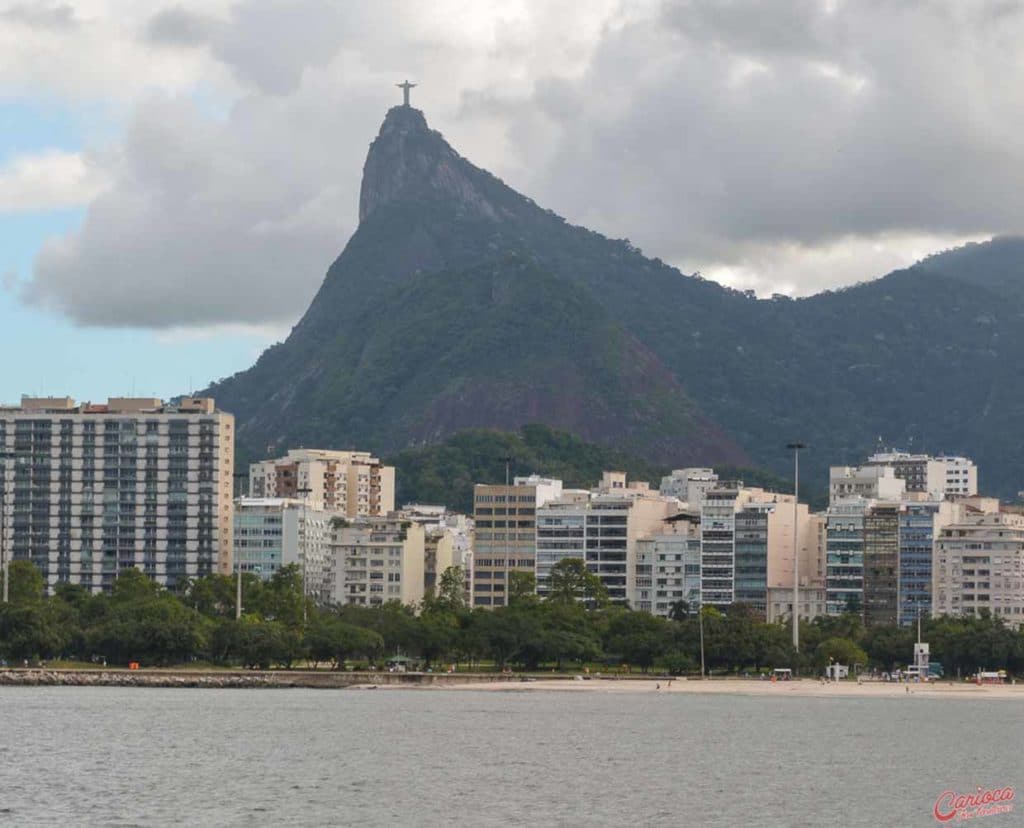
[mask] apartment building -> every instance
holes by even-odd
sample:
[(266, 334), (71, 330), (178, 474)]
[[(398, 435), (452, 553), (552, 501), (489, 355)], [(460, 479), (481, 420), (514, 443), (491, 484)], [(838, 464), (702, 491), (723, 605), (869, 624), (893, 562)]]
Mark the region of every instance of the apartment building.
[(417, 604), (424, 598), (425, 531), (422, 526), (397, 516), (385, 517), (364, 517), (335, 521), (331, 534), (326, 574), (326, 592), (329, 601), (341, 605), (380, 606), (389, 601), (398, 601), (407, 605)]
[(896, 623), (900, 614), (901, 523), (904, 513), (903, 502), (883, 502), (857, 497), (838, 501), (830, 506), (827, 515), (826, 590), (826, 611), (830, 616), (853, 612), (861, 614), (867, 625)]
[(934, 543), (944, 526), (961, 521), (966, 512), (966, 503), (947, 500), (936, 500), (921, 494), (917, 500), (908, 495), (903, 502), (903, 509), (900, 515), (899, 538), (899, 623), (904, 626), (915, 624), (918, 617), (929, 617), (932, 613), (932, 583)]
[(890, 501), (898, 501), (906, 490), (906, 481), (897, 475), (894, 467), (887, 465), (866, 465), (857, 467), (835, 466), (830, 468), (830, 504), (843, 499), (857, 498)]
[(861, 612), (863, 607), (864, 515), (871, 505), (871, 501), (856, 497), (835, 502), (828, 508), (827, 517), (826, 587), (826, 612), (830, 615), (840, 615), (846, 612)]
[(699, 522), (699, 514), (680, 513), (664, 521), (662, 531), (636, 540), (635, 599), (629, 603), (634, 609), (643, 610), (662, 617), (669, 617), (682, 601), (690, 613), (698, 611), (701, 601), (701, 552)]
[(332, 526), (331, 521), (337, 514), (312, 507), (303, 501), (286, 498), (260, 498), (244, 497), (235, 500), (234, 517), (234, 570), (254, 574), (266, 581), (271, 579), (281, 568), (290, 564), (297, 564), (302, 571), (306, 594), (320, 600), (326, 600), (326, 570)]
[(508, 583), (511, 573), (517, 571), (535, 574), (536, 560), (536, 513), (538, 508), (562, 495), (562, 484), (561, 480), (533, 476), (515, 477), (511, 485), (495, 484), (475, 484), (474, 489), (474, 539), (471, 599), (473, 606), (489, 607), (506, 605), (508, 598)]
[[(741, 481), (722, 482), (706, 493), (701, 510), (701, 590), (703, 603), (722, 606), (743, 602), (763, 617), (767, 614), (767, 586), (785, 579), (787, 573), (792, 584), (794, 531), (805, 537), (808, 530), (808, 508), (801, 503), (794, 512), (794, 496), (767, 492), (761, 489), (744, 487)], [(799, 548), (808, 545), (805, 539), (798, 547), (798, 554), (807, 554)]]
[(608, 591), (610, 600), (631, 603), (636, 599), (636, 542), (660, 529), (666, 519), (679, 511), (679, 501), (651, 491), (647, 483), (628, 483), (623, 472), (605, 472), (598, 487), (591, 491), (571, 490), (538, 508), (536, 522), (536, 591), (542, 598), (547, 595), (551, 570), (561, 559), (576, 558), (584, 560), (590, 572), (597, 575)]
[(305, 500), (313, 507), (340, 514), (350, 519), (362, 516), (384, 516), (394, 510), (394, 467), (383, 465), (379, 459), (366, 452), (301, 448), (289, 451), (285, 457), (253, 463), (249, 468), (249, 495), (253, 497), (285, 498)]
[(863, 613), (866, 626), (897, 624), (899, 612), (899, 577), (900, 547), (899, 538), (900, 522), (903, 506), (899, 503), (879, 503), (866, 510), (863, 521)]
[[(826, 591), (823, 583), (818, 582), (799, 585), (797, 593), (801, 620), (811, 621), (820, 616), (826, 615)], [(793, 586), (769, 586), (767, 593), (767, 602), (768, 606), (767, 619), (768, 623), (780, 623), (788, 621), (792, 618), (793, 606)]]
[(677, 498), (684, 504), (691, 508), (699, 509), (707, 492), (716, 487), (719, 479), (718, 475), (710, 468), (686, 468), (673, 470), (671, 474), (662, 478), (659, 491), (663, 496)]
[(162, 585), (175, 589), (190, 579), (215, 572), (230, 573), (232, 552), (232, 493), (234, 417), (216, 409), (213, 398), (187, 398), (171, 404), (152, 398), (110, 398), (105, 404), (77, 403), (69, 397), (22, 398), (20, 405), (0, 406), (0, 506), (4, 530), (0, 542), (14, 560), (29, 560), (41, 571), (48, 591), (60, 583), (79, 584), (94, 592), (110, 589), (121, 569), (137, 567)]
[(936, 542), (933, 569), (933, 611), (934, 615), (976, 616), (984, 611), (1004, 619), (1008, 625), (1018, 629), (1024, 619), (1024, 516), (1005, 512), (984, 513), (970, 512), (963, 519), (942, 528)]
[(868, 458), (865, 467), (891, 467), (896, 477), (904, 481), (906, 492), (926, 494), (938, 498), (961, 496), (972, 496), (977, 494), (977, 467), (969, 458), (958, 456), (944, 456), (934, 457), (924, 454), (912, 454), (902, 451), (877, 452)]

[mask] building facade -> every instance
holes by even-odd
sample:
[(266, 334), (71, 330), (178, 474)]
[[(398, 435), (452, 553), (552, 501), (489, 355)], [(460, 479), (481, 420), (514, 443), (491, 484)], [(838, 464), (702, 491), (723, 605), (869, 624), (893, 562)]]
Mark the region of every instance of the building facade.
[(327, 600), (326, 568), (334, 513), (310, 507), (303, 501), (284, 498), (243, 498), (236, 499), (234, 513), (234, 570), (257, 575), (264, 581), (270, 580), (284, 565), (297, 564), (303, 573), (306, 594), (319, 600)]
[(963, 497), (976, 495), (978, 482), (976, 465), (968, 458), (960, 456), (944, 456), (934, 457), (924, 454), (912, 454), (901, 451), (878, 452), (867, 459), (866, 467), (891, 467), (896, 477), (904, 481), (906, 492), (924, 494), (940, 499), (944, 497)]
[(1005, 512), (985, 513), (971, 512), (958, 522), (943, 526), (936, 541), (933, 569), (933, 615), (978, 616), (985, 612), (1005, 620), (1008, 625), (1018, 629), (1024, 619), (1024, 516)]
[(830, 504), (846, 499), (856, 498), (895, 501), (899, 500), (906, 490), (906, 482), (897, 476), (894, 466), (876, 464), (857, 467), (835, 466), (830, 468)]
[(388, 517), (365, 517), (335, 522), (331, 535), (326, 575), (326, 592), (330, 602), (340, 605), (380, 606), (390, 601), (398, 601), (407, 605), (413, 605), (423, 600), (425, 575), (425, 531), (422, 526), (396, 516)]
[(672, 471), (671, 475), (662, 478), (659, 491), (663, 496), (676, 498), (689, 507), (699, 509), (707, 492), (715, 488), (718, 484), (719, 477), (712, 468), (685, 468)]
[(826, 585), (826, 612), (830, 615), (839, 615), (849, 612), (863, 612), (864, 515), (872, 503), (862, 498), (850, 498), (831, 504), (827, 514)]
[(368, 452), (313, 449), (289, 450), (285, 457), (253, 463), (249, 469), (249, 495), (255, 497), (286, 498), (304, 500), (314, 507), (350, 518), (365, 516), (385, 516), (394, 510), (394, 467), (386, 466)]
[(473, 606), (489, 607), (506, 605), (508, 600), (508, 585), (511, 573), (517, 571), (535, 574), (536, 560), (536, 509), (562, 495), (562, 481), (533, 475), (528, 477), (516, 477), (510, 486), (499, 484), (478, 484), (474, 486), (474, 538), (471, 599)]
[(958, 502), (930, 499), (914, 500), (908, 499), (903, 502), (904, 507), (900, 516), (899, 557), (899, 623), (904, 626), (915, 624), (918, 617), (929, 617), (932, 613), (932, 586), (934, 543), (944, 526), (961, 520), (966, 506)]
[(606, 471), (599, 486), (592, 491), (572, 490), (538, 508), (536, 531), (536, 591), (542, 598), (547, 596), (551, 569), (560, 561), (571, 558), (583, 559), (589, 571), (600, 579), (612, 601), (633, 603), (636, 599), (636, 545), (639, 539), (657, 531), (667, 518), (679, 511), (679, 501), (651, 491), (646, 483), (628, 484), (624, 473)]
[(646, 611), (662, 617), (669, 617), (675, 609), (684, 605), (690, 614), (697, 612), (701, 603), (701, 561), (699, 519), (691, 515), (665, 521), (665, 530), (636, 540), (636, 569), (635, 598), (630, 605), (635, 609)]
[[(799, 586), (797, 591), (801, 620), (811, 621), (820, 616), (826, 615), (826, 591), (824, 585), (818, 582)], [(792, 618), (793, 598), (793, 586), (770, 586), (768, 590), (768, 608), (767, 619), (769, 623), (779, 623), (788, 621)]]
[[(758, 488), (748, 488), (737, 482), (722, 484), (706, 493), (701, 510), (701, 570), (703, 603), (725, 607), (733, 603), (744, 603), (763, 618), (767, 616), (767, 589), (770, 584), (792, 581), (795, 531), (804, 537), (808, 530), (808, 509), (804, 503), (794, 509), (794, 496), (767, 492)], [(797, 555), (806, 556), (806, 538), (797, 544)]]
[(173, 405), (153, 398), (111, 398), (104, 404), (76, 404), (71, 398), (23, 398), (20, 405), (0, 407), (0, 509), (4, 510), (1, 544), (14, 560), (29, 560), (41, 571), (48, 591), (60, 583), (77, 583), (94, 592), (110, 589), (122, 569), (136, 567), (169, 589), (183, 586), (188, 579), (216, 572), (230, 573), (232, 552), (232, 481), (234, 457), (234, 423), (232, 415), (216, 410), (212, 398), (184, 399)]
[(897, 503), (880, 503), (872, 506), (865, 513), (863, 523), (863, 613), (866, 626), (897, 624), (899, 612), (900, 517), (904, 507)]

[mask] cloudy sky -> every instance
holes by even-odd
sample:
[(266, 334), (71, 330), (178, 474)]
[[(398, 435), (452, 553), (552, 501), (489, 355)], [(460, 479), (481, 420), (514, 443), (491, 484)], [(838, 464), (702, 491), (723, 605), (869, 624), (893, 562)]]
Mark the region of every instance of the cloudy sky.
[(838, 0), (585, 0), (574, 4), (531, 0), (376, 0), (372, 3), (281, 0), (175, 2), (0, 0), (0, 344), (6, 357), (0, 376), (0, 401), (15, 401), (21, 393), (65, 393), (92, 399), (129, 392), (168, 396), (242, 369), (294, 324), (355, 226), (361, 162), (387, 108), (401, 99), (393, 84), (407, 77), (419, 84), (412, 101), (462, 154), (573, 221), (633, 242), (649, 254), (737, 287), (801, 295), (878, 276), (937, 250), (1024, 226), (1024, 48), (1024, 4), (1017, 2)]

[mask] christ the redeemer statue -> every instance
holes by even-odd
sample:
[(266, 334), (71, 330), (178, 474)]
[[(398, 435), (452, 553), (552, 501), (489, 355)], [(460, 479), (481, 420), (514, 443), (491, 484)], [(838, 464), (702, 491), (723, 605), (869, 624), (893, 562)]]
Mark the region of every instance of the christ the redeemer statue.
[(410, 90), (418, 85), (414, 83), (410, 83), (407, 79), (403, 82), (395, 85), (403, 90), (403, 105), (408, 106), (410, 105)]

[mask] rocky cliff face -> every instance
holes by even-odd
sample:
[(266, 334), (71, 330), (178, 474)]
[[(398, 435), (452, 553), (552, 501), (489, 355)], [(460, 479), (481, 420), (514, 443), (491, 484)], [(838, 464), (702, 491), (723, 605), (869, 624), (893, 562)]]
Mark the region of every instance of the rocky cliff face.
[(484, 173), (456, 153), (437, 131), (430, 130), (422, 112), (409, 106), (395, 106), (388, 112), (377, 137), (371, 145), (364, 167), (360, 196), (360, 223), (383, 205), (397, 201), (410, 202), (449, 199), (490, 219), (499, 219), (500, 210), (496, 208), (473, 181)]
[(381, 452), (442, 440), (467, 427), (515, 428), (537, 422), (666, 462), (749, 462), (747, 455), (694, 404), (673, 372), (572, 279), (563, 276), (553, 251), (563, 250), (566, 233), (587, 244), (600, 237), (569, 226), (455, 152), (416, 108), (392, 107), (368, 151), (360, 190), (360, 226), (330, 270), (309, 310), (284, 343), (267, 351), (253, 368), (209, 389), (222, 407), (236, 414), (241, 453), (260, 454), (296, 445), (357, 446)]
[(784, 445), (798, 438), (814, 447), (805, 457), (810, 485), (825, 485), (829, 463), (859, 463), (882, 435), (886, 442), (926, 451), (969, 454), (979, 462), (986, 491), (1011, 495), (1021, 489), (1024, 444), (1015, 438), (1024, 408), (1024, 243), (979, 245), (857, 287), (796, 301), (783, 298), (760, 301), (645, 257), (633, 246), (566, 223), (460, 156), (416, 109), (402, 106), (389, 111), (365, 161), (358, 229), (331, 268), (308, 311), (285, 342), (265, 351), (255, 366), (208, 389), (220, 406), (236, 414), (241, 455), (283, 450), (291, 446), (358, 447), (381, 452), (442, 440), (463, 427), (543, 424), (665, 464), (757, 463), (787, 475), (793, 458)]

